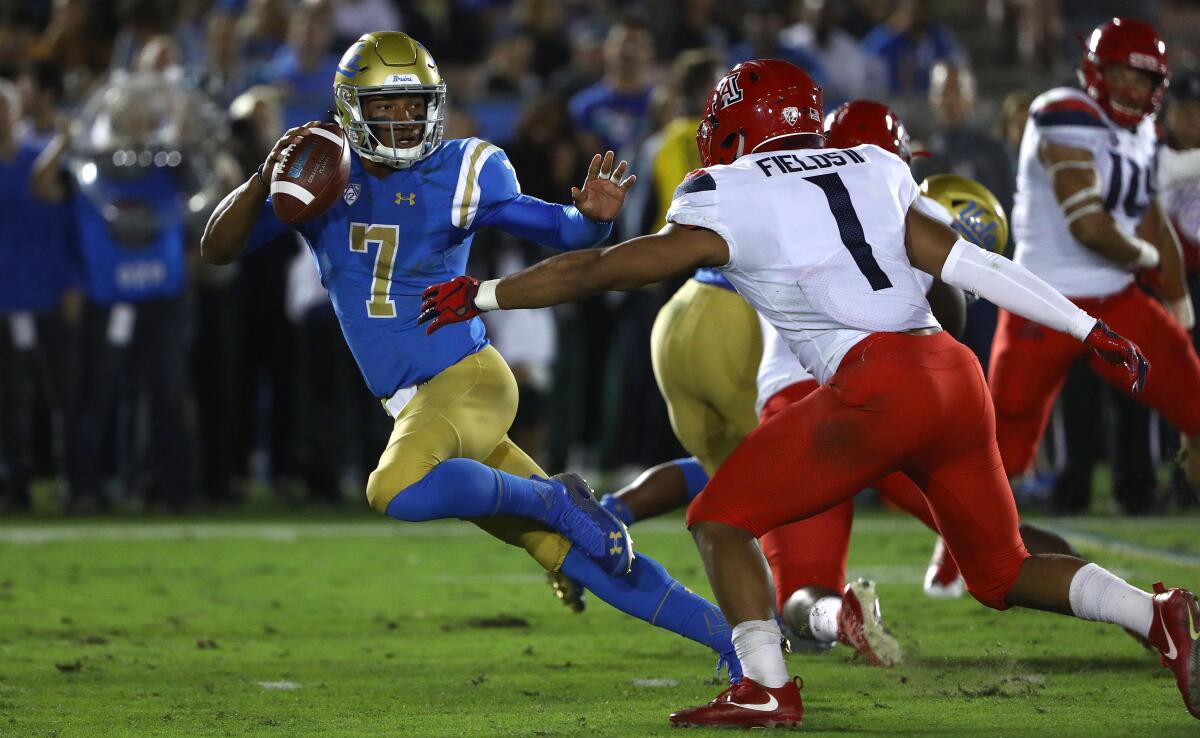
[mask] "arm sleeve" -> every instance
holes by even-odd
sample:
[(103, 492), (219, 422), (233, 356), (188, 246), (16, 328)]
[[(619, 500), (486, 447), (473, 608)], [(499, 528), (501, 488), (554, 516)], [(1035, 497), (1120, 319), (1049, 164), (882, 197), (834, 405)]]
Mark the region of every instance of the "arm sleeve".
[(269, 196), (265, 201), (250, 236), (248, 245), (242, 256), (252, 253), (268, 243), (281, 236), (288, 231), (289, 227), (280, 222), (274, 212), (271, 199)]
[(595, 245), (607, 238), (611, 232), (611, 223), (599, 223), (586, 218), (572, 205), (554, 204), (519, 193), (513, 198), (481, 214), (475, 221), (476, 225), (491, 225), (515, 236), (533, 241), (547, 247), (562, 251), (585, 249)]
[(946, 283), (973, 293), (1011, 312), (1084, 341), (1095, 325), (1096, 319), (1072, 303), (1055, 289), (1023, 267), (1000, 255), (979, 248), (960, 238), (952, 248), (942, 268), (941, 279)]
[[(498, 148), (484, 142), (478, 142), (482, 149), (477, 160), (478, 203), (472, 214), (470, 198), (464, 194), (459, 210), (466, 208), (466, 214), (459, 212), (459, 222), (471, 231), (485, 225), (496, 227), (517, 237), (527, 239), (560, 251), (584, 249), (595, 245), (608, 237), (611, 232), (611, 223), (599, 223), (586, 218), (572, 205), (553, 204), (521, 193), (515, 171), (506, 154)], [(468, 169), (460, 180), (469, 183), (473, 173)]]

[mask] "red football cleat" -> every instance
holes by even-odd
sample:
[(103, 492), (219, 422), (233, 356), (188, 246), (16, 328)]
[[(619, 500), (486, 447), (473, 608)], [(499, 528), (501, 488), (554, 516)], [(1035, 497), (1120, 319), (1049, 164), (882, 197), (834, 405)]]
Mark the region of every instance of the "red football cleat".
[(1186, 706), (1193, 717), (1200, 719), (1200, 604), (1193, 592), (1178, 588), (1166, 590), (1161, 582), (1155, 582), (1154, 587), (1156, 594), (1153, 599), (1154, 617), (1148, 638), (1160, 652), (1162, 665), (1173, 672)]
[(671, 725), (678, 727), (734, 727), (747, 728), (800, 727), (803, 715), (803, 707), (800, 693), (801, 681), (797, 678), (778, 688), (767, 688), (747, 677), (743, 677), (740, 681), (727, 689), (706, 705), (679, 711), (670, 715)]
[(964, 584), (957, 565), (943, 539), (939, 537), (936, 542), (934, 551), (924, 579), (924, 591), (927, 596), (940, 599), (951, 599), (961, 597), (964, 591)]
[(894, 666), (902, 661), (902, 648), (898, 640), (884, 627), (874, 583), (860, 578), (845, 587), (838, 617), (838, 641), (853, 648), (865, 657), (870, 664), (878, 666)]

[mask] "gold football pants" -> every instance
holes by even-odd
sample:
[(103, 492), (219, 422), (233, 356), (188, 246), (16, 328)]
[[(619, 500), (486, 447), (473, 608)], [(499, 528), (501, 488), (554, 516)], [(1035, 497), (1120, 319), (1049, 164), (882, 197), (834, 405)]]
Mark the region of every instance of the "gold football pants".
[[(517, 384), (510, 369), (497, 350), (490, 345), (447, 368), (421, 386), (396, 418), (388, 444), (367, 483), (367, 498), (373, 509), (384, 513), (394, 496), (423, 477), (437, 464), (450, 458), (469, 458), (520, 477), (547, 476), (537, 464), (508, 438), (507, 432), (514, 419), (518, 400)], [(493, 516), (470, 521), (509, 545), (522, 547), (549, 572), (558, 570), (572, 544), (559, 534), (530, 519), (514, 516)]]
[(757, 372), (762, 353), (761, 330), (755, 310), (734, 291), (689, 280), (661, 309), (654, 324), (651, 339), (652, 359), (655, 377), (668, 407), (670, 423), (681, 445), (698, 460), (710, 476), (739, 443), (757, 424), (755, 409)]

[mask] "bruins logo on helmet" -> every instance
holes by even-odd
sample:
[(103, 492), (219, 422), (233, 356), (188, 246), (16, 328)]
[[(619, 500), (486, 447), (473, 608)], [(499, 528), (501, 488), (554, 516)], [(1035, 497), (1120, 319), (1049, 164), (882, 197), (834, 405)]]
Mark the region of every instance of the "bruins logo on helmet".
[[(338, 65), (333, 84), (338, 121), (346, 133), (351, 146), (361, 157), (397, 168), (406, 168), (429, 156), (441, 142), (445, 117), (446, 87), (433, 58), (425, 48), (406, 34), (398, 32), (375, 32), (364, 34), (345, 52)], [(400, 122), (389, 120), (367, 120), (363, 112), (364, 101), (372, 96), (422, 94), (427, 100), (425, 119), (411, 122)], [(424, 124), (420, 144), (405, 148), (384, 145), (378, 134), (382, 129), (391, 128), (392, 142), (396, 141), (396, 126)]]
[(1002, 252), (1007, 244), (1009, 229), (1007, 217), (1003, 207), (991, 191), (976, 181), (957, 175), (941, 174), (928, 177), (920, 184), (921, 194), (931, 198), (951, 212), (955, 219), (952, 225), (964, 238), (989, 251)]

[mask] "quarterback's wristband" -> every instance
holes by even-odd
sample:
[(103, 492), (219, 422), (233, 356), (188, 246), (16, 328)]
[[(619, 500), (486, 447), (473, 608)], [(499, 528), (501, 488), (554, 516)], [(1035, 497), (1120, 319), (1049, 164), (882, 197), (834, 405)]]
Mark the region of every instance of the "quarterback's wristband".
[(479, 310), (484, 312), (496, 310), (500, 308), (496, 298), (496, 288), (500, 280), (498, 278), (481, 282), (474, 299), (475, 305)]

